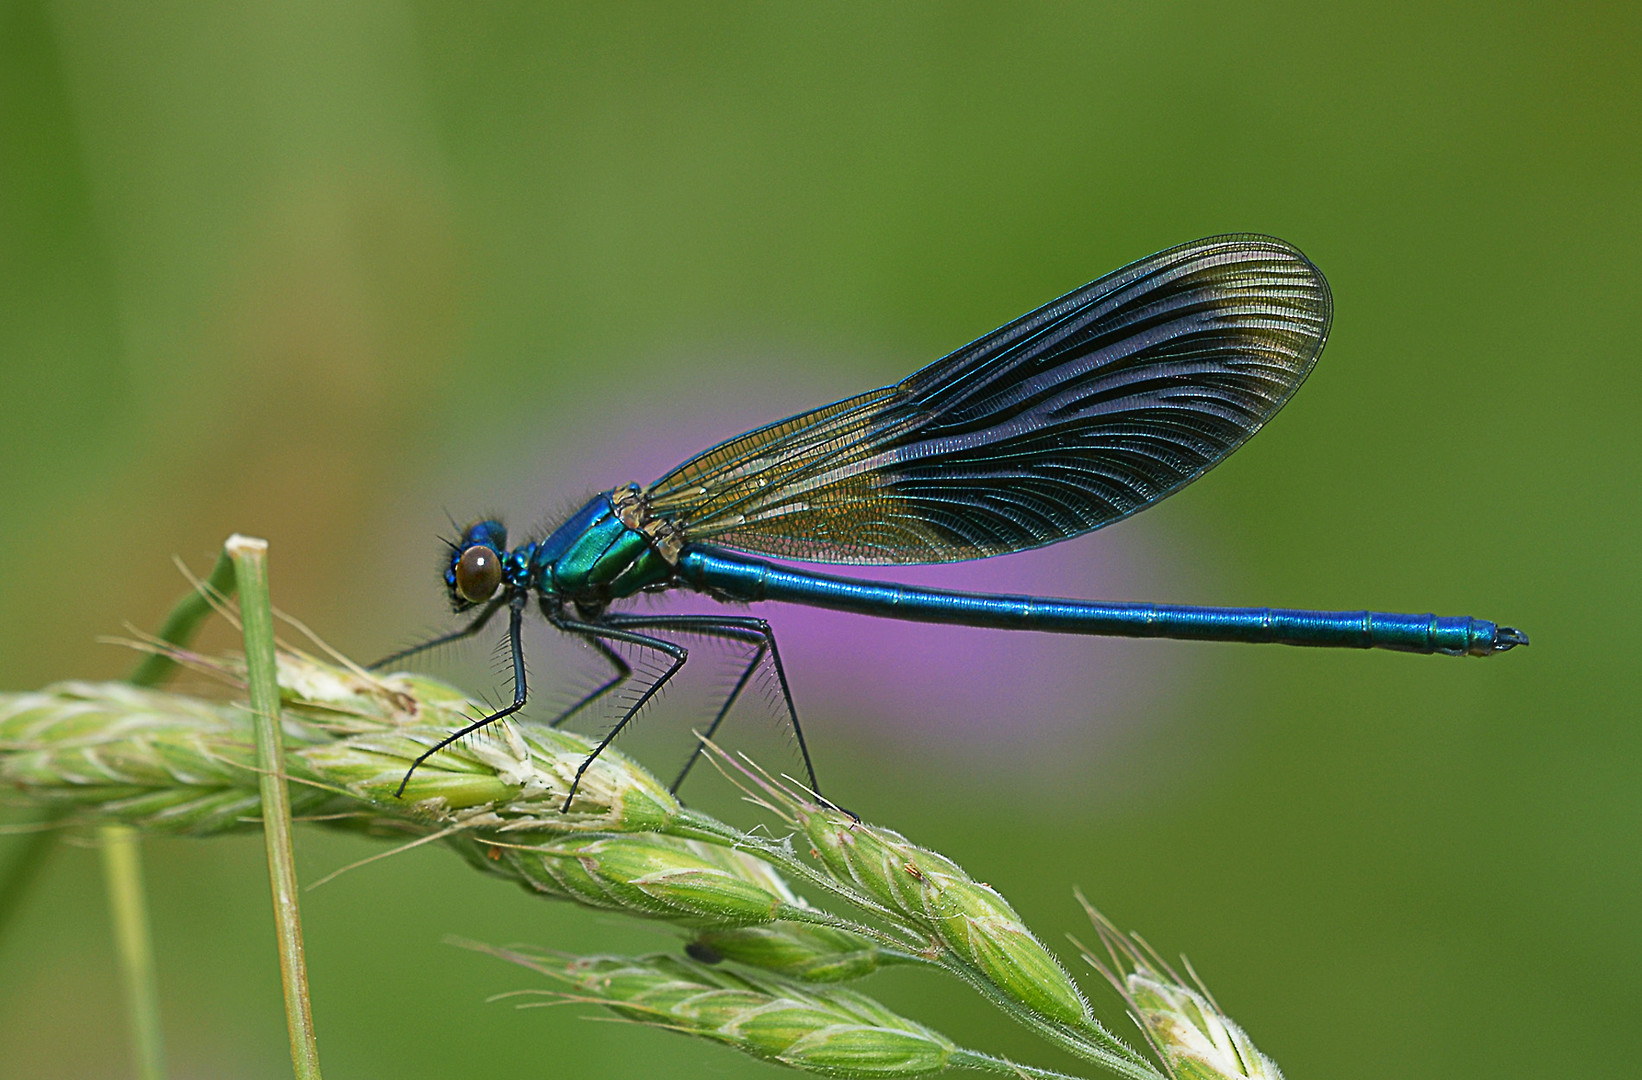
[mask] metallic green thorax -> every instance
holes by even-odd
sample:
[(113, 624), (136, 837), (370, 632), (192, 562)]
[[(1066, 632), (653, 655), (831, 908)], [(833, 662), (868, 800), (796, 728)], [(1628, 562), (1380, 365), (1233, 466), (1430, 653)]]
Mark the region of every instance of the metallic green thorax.
[(667, 558), (665, 538), (657, 535), (656, 524), (643, 521), (635, 512), (636, 492), (632, 489), (621, 489), (595, 498), (538, 548), (533, 561), (539, 569), (540, 591), (580, 603), (598, 605), (672, 582), (675, 564)]

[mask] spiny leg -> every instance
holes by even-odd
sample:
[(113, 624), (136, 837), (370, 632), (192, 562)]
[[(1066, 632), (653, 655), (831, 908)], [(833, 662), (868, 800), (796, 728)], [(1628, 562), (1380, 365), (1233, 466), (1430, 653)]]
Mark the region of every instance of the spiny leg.
[[(812, 792), (824, 802), (828, 801), (822, 796), (773, 631), (766, 619), (748, 616), (690, 615), (651, 616), (614, 615), (607, 618), (610, 625), (678, 630), (733, 640), (759, 641), (760, 647), (706, 733), (706, 738), (711, 738), (767, 651), (775, 671), (791, 725), (803, 759)], [(702, 751), (700, 741), (672, 788), (676, 791)]]
[(669, 791), (676, 796), (693, 767), (704, 752), (706, 744), (712, 740), (723, 721), (731, 710), (753, 675), (763, 661), (768, 652), (767, 646), (761, 642), (708, 727), (696, 741), (686, 762), (670, 786)]
[[(520, 592), (508, 602), (510, 612), (508, 635), (514, 672), (514, 699), (511, 705), (469, 724), (439, 742), (415, 759), (407, 771), (395, 793), (396, 798), (402, 797), (406, 786), (414, 771), (432, 755), (464, 737), (516, 712), (525, 705), (527, 694), (526, 672), (524, 662), (521, 635), (522, 614), (528, 594)], [(488, 612), (481, 620), (489, 617)]]
[(585, 772), (631, 720), (687, 662), (688, 650), (673, 642), (603, 624), (588, 623), (555, 615), (552, 620), (555, 626), (563, 631), (581, 634), (590, 638), (621, 642), (658, 651), (672, 658), (670, 665), (626, 710), (578, 768), (567, 793), (561, 812), (567, 812)]
[[(632, 673), (632, 668), (616, 651), (598, 637), (587, 637), (588, 642), (614, 667), (614, 674), (608, 679), (558, 714), (547, 726), (558, 728), (575, 714), (624, 682)], [(554, 617), (544, 605), (543, 612), (550, 620)]]
[[(770, 649), (762, 634), (755, 630), (736, 627), (723, 627), (715, 622), (714, 626), (687, 625), (688, 631), (726, 640), (734, 640), (757, 645), (756, 649), (708, 727), (697, 740), (687, 761), (669, 788), (670, 792), (676, 795), (696, 762), (704, 751), (706, 742), (712, 739)], [(613, 616), (614, 620), (630, 626), (636, 623), (648, 625), (653, 620), (644, 616)], [(676, 617), (663, 617), (669, 627), (677, 628)]]
[(506, 602), (505, 597), (499, 597), (486, 605), (477, 617), (468, 625), (457, 630), (393, 653), (369, 665), (366, 670), (376, 671), (398, 661), (431, 649), (473, 636), (480, 632), (493, 616)]

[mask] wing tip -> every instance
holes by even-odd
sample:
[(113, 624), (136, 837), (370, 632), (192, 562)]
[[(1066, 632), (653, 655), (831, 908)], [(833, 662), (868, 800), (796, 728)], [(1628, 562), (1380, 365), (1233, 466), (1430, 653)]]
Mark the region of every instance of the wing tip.
[(1315, 300), (1307, 306), (1319, 324), (1315, 332), (1315, 344), (1302, 361), (1307, 372), (1322, 353), (1332, 329), (1334, 306), (1331, 287), (1325, 274), (1297, 245), (1274, 235), (1256, 232), (1239, 232), (1216, 235), (1184, 244), (1173, 250), (1182, 251), (1222, 246), (1244, 251), (1252, 249), (1264, 252), (1275, 252), (1300, 265), (1306, 270), (1315, 288)]

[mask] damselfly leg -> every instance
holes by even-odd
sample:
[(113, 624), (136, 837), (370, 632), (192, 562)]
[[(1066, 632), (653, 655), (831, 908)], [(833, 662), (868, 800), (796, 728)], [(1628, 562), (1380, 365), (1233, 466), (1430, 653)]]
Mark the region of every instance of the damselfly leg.
[[(767, 655), (772, 663), (787, 715), (802, 757), (812, 792), (820, 797), (819, 786), (774, 633), (766, 619), (747, 616), (682, 615), (636, 616), (619, 614), (607, 617), (610, 624), (628, 627), (678, 631), (757, 645), (755, 651), (704, 734), (704, 739), (711, 739)], [(676, 793), (703, 751), (703, 743), (698, 740), (689, 759), (669, 789)]]
[[(522, 614), (528, 597), (522, 592), (515, 595), (509, 602), (509, 625), (508, 634), (514, 677), (514, 700), (509, 706), (473, 722), (440, 741), (416, 758), (407, 771), (395, 793), (396, 797), (401, 797), (414, 771), (432, 755), (464, 737), (516, 712), (527, 702), (527, 681), (521, 637)], [(497, 605), (492, 604), (473, 627), (469, 627), (462, 636), (475, 632), (491, 614)]]
[(474, 636), (485, 627), (497, 611), (507, 604), (506, 597), (499, 597), (484, 606), (478, 616), (466, 626), (390, 654), (367, 666), (367, 670), (377, 671), (412, 656)]
[[(576, 714), (620, 685), (632, 675), (632, 668), (619, 654), (600, 638), (584, 636), (587, 642), (611, 664), (614, 672), (609, 678), (562, 711), (548, 723), (549, 727), (558, 728)], [(542, 611), (550, 619), (554, 618), (549, 608), (544, 603)]]
[(671, 661), (667, 669), (634, 700), (577, 769), (561, 809), (567, 813), (584, 773), (641, 709), (663, 688), (688, 660), (688, 649), (675, 643), (605, 623), (590, 623), (555, 615), (551, 617), (554, 625), (561, 630), (608, 642), (619, 642), (653, 650), (668, 656)]

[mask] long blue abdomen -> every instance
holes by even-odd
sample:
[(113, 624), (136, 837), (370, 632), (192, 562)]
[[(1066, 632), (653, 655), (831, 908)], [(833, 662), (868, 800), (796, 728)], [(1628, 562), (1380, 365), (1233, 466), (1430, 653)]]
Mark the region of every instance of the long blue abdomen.
[(1490, 655), (1527, 642), (1518, 631), (1468, 617), (1377, 613), (1105, 603), (1066, 599), (965, 593), (859, 580), (802, 571), (703, 545), (691, 545), (682, 552), (677, 569), (680, 583), (720, 598), (745, 602), (780, 601), (904, 620), (1062, 633), (1353, 648), (1380, 648), (1429, 654)]

